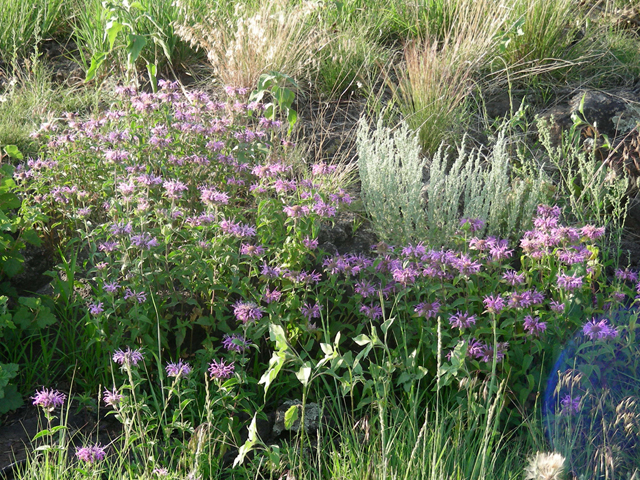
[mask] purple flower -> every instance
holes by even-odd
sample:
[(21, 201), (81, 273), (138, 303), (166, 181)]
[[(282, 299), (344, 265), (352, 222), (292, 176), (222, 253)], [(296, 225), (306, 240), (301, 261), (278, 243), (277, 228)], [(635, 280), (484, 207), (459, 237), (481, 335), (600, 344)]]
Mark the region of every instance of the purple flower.
[(375, 286), (366, 280), (355, 283), (355, 293), (360, 294), (363, 298), (367, 298), (375, 295), (377, 290)]
[(139, 302), (137, 303), (142, 303), (146, 301), (147, 299), (146, 294), (144, 291), (138, 292), (133, 292), (130, 288), (126, 288), (125, 291), (124, 300), (128, 300), (130, 298), (134, 298)]
[(581, 228), (580, 233), (584, 236), (591, 240), (595, 240), (601, 237), (605, 232), (605, 227), (596, 227), (592, 225), (586, 225)]
[(634, 271), (630, 271), (627, 267), (623, 270), (618, 268), (615, 272), (615, 277), (620, 280), (622, 281), (626, 281), (637, 282), (638, 280), (638, 273)]
[(486, 296), (483, 301), (484, 304), (487, 311), (491, 313), (499, 313), (505, 306), (505, 302), (504, 298), (503, 298), (498, 295), (494, 296)]
[(580, 412), (580, 403), (581, 397), (579, 396), (573, 398), (568, 394), (562, 398), (560, 403), (562, 408), (562, 414), (571, 415)]
[(301, 309), (302, 314), (307, 318), (308, 322), (313, 318), (319, 318), (322, 310), (322, 306), (318, 304), (311, 305), (305, 302)]
[(234, 314), (237, 320), (245, 324), (256, 321), (262, 318), (263, 314), (263, 310), (259, 306), (253, 302), (247, 302), (237, 301), (234, 305)]
[(104, 310), (103, 306), (103, 302), (100, 302), (96, 303), (92, 303), (88, 305), (90, 314), (95, 315), (97, 315), (103, 312)]
[(318, 246), (318, 240), (316, 239), (312, 239), (308, 236), (303, 239), (303, 242), (304, 246), (311, 250), (315, 250)]
[(475, 233), (485, 227), (485, 223), (482, 219), (478, 218), (462, 218), (460, 221), (460, 226), (463, 230), (468, 228), (470, 232)]
[[(468, 349), (468, 354), (482, 362), (487, 363), (492, 362), (494, 357), (494, 350), (492, 345), (485, 344), (475, 339), (470, 339)], [(497, 345), (496, 360), (499, 362), (503, 360), (505, 356), (505, 353), (508, 347), (508, 342), (499, 342)]]
[(260, 256), (264, 254), (266, 250), (263, 246), (246, 244), (243, 243), (241, 246), (240, 251), (241, 254), (251, 256)]
[(237, 223), (231, 220), (225, 220), (220, 221), (220, 227), (223, 232), (237, 237), (254, 236), (256, 233), (256, 229), (246, 224)]
[(318, 200), (313, 206), (312, 208), (315, 213), (322, 217), (334, 217), (336, 214), (336, 209), (334, 206), (327, 204), (322, 200)]
[(208, 371), (211, 378), (220, 379), (225, 379), (229, 378), (234, 374), (235, 370), (235, 366), (233, 362), (229, 364), (225, 364), (224, 360), (220, 360), (220, 362), (213, 360)]
[(457, 311), (456, 314), (450, 315), (449, 322), (453, 328), (454, 327), (459, 328), (460, 330), (471, 327), (473, 325), (475, 325), (477, 319), (475, 315), (470, 315), (469, 313)]
[(145, 248), (149, 250), (153, 247), (157, 246), (158, 242), (156, 238), (145, 232), (139, 235), (135, 235), (131, 237), (131, 243), (136, 246), (140, 248)]
[(203, 186), (199, 188), (201, 201), (206, 204), (213, 205), (218, 205), (216, 204), (224, 205), (228, 204), (230, 198), (228, 194), (223, 192), (220, 192), (213, 187)]
[(583, 333), (591, 340), (613, 338), (617, 337), (619, 333), (617, 329), (609, 324), (607, 319), (603, 319), (597, 322), (595, 318), (583, 325)]
[(33, 405), (36, 405), (41, 407), (51, 413), (56, 407), (62, 406), (66, 398), (66, 395), (56, 390), (48, 390), (44, 387), (41, 391), (36, 391), (36, 395), (32, 397), (33, 401)]
[(312, 165), (312, 176), (323, 175), (328, 175), (332, 173), (337, 169), (337, 165), (330, 165), (326, 163), (322, 162), (323, 163), (316, 163)]
[(503, 274), (502, 277), (509, 285), (514, 286), (523, 284), (525, 280), (525, 273), (518, 274), (515, 270), (509, 270)]
[(128, 223), (120, 222), (118, 223), (110, 226), (110, 230), (113, 235), (118, 235), (131, 234), (133, 230), (132, 231), (132, 227), (131, 223)]
[(441, 305), (439, 301), (436, 301), (432, 303), (422, 302), (415, 306), (414, 311), (419, 316), (423, 317), (427, 319), (433, 317), (435, 317)]
[(176, 363), (168, 363), (165, 368), (166, 372), (169, 377), (176, 377), (185, 376), (189, 374), (192, 370), (191, 366), (187, 363), (182, 361), (182, 359), (178, 359), (180, 360)]
[(306, 216), (310, 211), (309, 207), (301, 205), (294, 205), (292, 206), (284, 206), (283, 211), (291, 218), (300, 218)]
[(251, 342), (243, 336), (236, 334), (230, 335), (226, 333), (223, 337), (222, 342), (223, 347), (228, 351), (233, 351), (238, 353), (242, 353), (248, 349), (251, 344)]
[(540, 322), (538, 317), (533, 318), (530, 314), (524, 317), (524, 330), (528, 333), (532, 335), (537, 337), (546, 330), (546, 322)]
[(143, 360), (143, 356), (140, 349), (132, 350), (127, 346), (126, 351), (118, 350), (113, 354), (113, 361), (117, 363), (122, 366), (137, 366), (138, 363)]
[(283, 293), (275, 289), (272, 291), (267, 288), (264, 295), (263, 296), (263, 300), (268, 304), (279, 301)]
[(108, 242), (101, 243), (99, 244), (98, 249), (107, 253), (112, 252), (118, 249), (118, 242), (112, 241), (106, 241)]
[(123, 395), (119, 394), (114, 387), (113, 391), (105, 390), (103, 396), (103, 400), (105, 404), (114, 407), (116, 407), (122, 400), (124, 398)]
[(81, 460), (87, 463), (93, 463), (103, 461), (106, 455), (104, 447), (97, 445), (86, 447), (76, 447), (76, 457)]
[(552, 311), (559, 313), (560, 313), (564, 312), (565, 306), (565, 304), (554, 300), (553, 299), (550, 303), (550, 307)]
[(359, 311), (369, 318), (373, 320), (377, 320), (377, 319), (382, 317), (383, 313), (380, 305), (372, 305), (371, 306), (363, 305), (362, 304)]
[(579, 288), (583, 286), (583, 276), (576, 276), (575, 272), (572, 276), (561, 273), (557, 274), (557, 283), (558, 287), (566, 290), (570, 292)]
[(116, 282), (111, 282), (109, 283), (104, 283), (103, 285), (103, 289), (108, 293), (113, 293), (119, 288), (119, 284)]

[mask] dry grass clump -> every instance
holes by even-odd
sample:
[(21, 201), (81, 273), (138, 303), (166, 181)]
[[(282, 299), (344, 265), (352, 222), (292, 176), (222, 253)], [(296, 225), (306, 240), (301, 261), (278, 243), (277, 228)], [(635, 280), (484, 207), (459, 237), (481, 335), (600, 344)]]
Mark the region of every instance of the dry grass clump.
[(474, 85), (474, 75), (489, 62), (495, 49), (499, 31), (504, 27), (511, 0), (484, 0), (480, 1), (464, 0), (450, 0), (444, 3), (458, 21), (451, 25), (444, 38), (438, 38), (435, 33), (423, 39), (407, 43), (404, 52), (406, 71), (398, 72), (399, 86), (395, 91), (401, 109), (410, 126), (419, 131), (421, 145), (426, 152), (434, 153), (440, 143), (457, 135), (466, 124), (467, 114), (466, 101)]
[(182, 11), (183, 23), (177, 26), (176, 30), (179, 36), (192, 45), (204, 50), (219, 79), (226, 85), (251, 88), (255, 86), (261, 74), (270, 71), (275, 71), (296, 77), (304, 73), (315, 62), (313, 53), (318, 50), (321, 40), (321, 35), (314, 21), (317, 5), (307, 2), (291, 5), (284, 0), (275, 2), (263, 1), (255, 9), (237, 3), (234, 12), (216, 10), (199, 22), (195, 22), (195, 18), (182, 3), (178, 4)]

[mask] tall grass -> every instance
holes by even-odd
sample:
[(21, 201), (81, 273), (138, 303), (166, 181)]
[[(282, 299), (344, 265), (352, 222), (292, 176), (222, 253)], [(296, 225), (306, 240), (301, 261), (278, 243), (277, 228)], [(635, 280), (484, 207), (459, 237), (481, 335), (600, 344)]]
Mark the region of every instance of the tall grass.
[(194, 22), (202, 12), (192, 13), (184, 3), (180, 4), (182, 14), (185, 20), (176, 30), (180, 36), (192, 45), (205, 51), (218, 79), (225, 85), (230, 85), (249, 88), (256, 86), (260, 74), (270, 71), (275, 71), (295, 78), (307, 72), (315, 62), (315, 52), (322, 46), (320, 32), (316, 27), (317, 17), (311, 4), (292, 5), (281, 1), (279, 2), (263, 2), (253, 9), (250, 5), (236, 4), (234, 12), (215, 10), (199, 22)]
[(10, 63), (17, 55), (22, 56), (30, 53), (39, 41), (50, 38), (63, 29), (68, 19), (63, 15), (71, 13), (67, 9), (68, 3), (63, 0), (32, 0), (28, 1), (0, 0), (0, 62)]
[(469, 116), (467, 101), (473, 89), (476, 74), (489, 60), (496, 47), (497, 35), (505, 23), (504, 10), (508, 5), (503, 1), (486, 0), (481, 2), (463, 0), (450, 3), (449, 7), (457, 20), (442, 34), (438, 32), (428, 32), (425, 38), (407, 43), (404, 49), (405, 69), (398, 69), (399, 85), (395, 92), (400, 110), (411, 127), (419, 132), (421, 146), (425, 152), (433, 153), (443, 141), (452, 141), (458, 137), (467, 124)]

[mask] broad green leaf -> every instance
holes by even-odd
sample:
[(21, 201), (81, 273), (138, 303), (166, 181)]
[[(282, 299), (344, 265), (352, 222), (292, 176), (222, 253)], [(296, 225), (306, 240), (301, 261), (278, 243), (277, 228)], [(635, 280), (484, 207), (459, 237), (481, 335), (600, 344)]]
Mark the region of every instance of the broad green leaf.
[(292, 405), (285, 413), (284, 425), (286, 430), (290, 430), (298, 418), (298, 405)]
[(365, 334), (360, 334), (353, 339), (357, 345), (362, 346), (366, 345), (370, 343), (371, 343), (371, 339)]
[(112, 51), (117, 36), (120, 31), (124, 28), (124, 25), (114, 20), (110, 20), (106, 25), (105, 30), (109, 44), (109, 51)]
[(133, 66), (138, 57), (145, 46), (147, 42), (146, 38), (141, 35), (129, 34), (129, 42), (127, 46), (128, 58), (127, 63), (128, 61), (129, 66)]
[(284, 351), (288, 349), (288, 345), (285, 332), (282, 326), (273, 323), (269, 325), (270, 340), (276, 343), (276, 349), (279, 351)]
[(15, 385), (9, 385), (4, 388), (4, 396), (0, 400), (0, 414), (4, 414), (12, 410), (16, 410), (24, 404), (23, 400)]
[(312, 370), (311, 366), (311, 362), (307, 361), (299, 370), (296, 374), (296, 376), (303, 386), (307, 387), (311, 374)]
[(5, 153), (10, 157), (16, 159), (21, 160), (23, 159), (23, 155), (22, 154), (16, 145), (6, 145), (4, 148)]
[(384, 335), (385, 334), (386, 334), (388, 330), (394, 322), (395, 321), (395, 317), (392, 317), (388, 319), (381, 325), (381, 329)]

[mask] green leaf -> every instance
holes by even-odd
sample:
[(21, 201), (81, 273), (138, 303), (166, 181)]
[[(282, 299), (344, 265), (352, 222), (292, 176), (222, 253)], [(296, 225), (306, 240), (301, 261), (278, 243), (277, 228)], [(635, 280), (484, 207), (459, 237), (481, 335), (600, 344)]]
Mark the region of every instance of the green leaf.
[(388, 330), (394, 322), (395, 321), (395, 317), (392, 317), (388, 319), (381, 325), (381, 329), (384, 335), (385, 333), (385, 336)]
[(100, 67), (104, 61), (106, 57), (106, 53), (102, 52), (98, 53), (97, 52), (93, 54), (91, 59), (91, 63), (89, 68), (86, 74), (85, 83), (91, 81), (95, 76), (97, 71)]
[(286, 359), (285, 353), (282, 351), (276, 351), (273, 355), (269, 363), (269, 368), (262, 376), (258, 383), (259, 384), (264, 384), (264, 390), (265, 400), (268, 389), (271, 384), (275, 379), (285, 363)]
[(296, 374), (296, 376), (303, 386), (307, 386), (311, 375), (312, 369), (312, 364), (310, 361), (306, 361)]
[(292, 405), (285, 413), (284, 425), (286, 430), (290, 430), (295, 422), (297, 421), (298, 417), (298, 405)]
[(4, 388), (4, 396), (0, 400), (0, 414), (4, 414), (12, 410), (16, 410), (24, 404), (23, 400), (15, 385), (9, 385)]
[(109, 43), (109, 51), (112, 51), (117, 36), (120, 31), (124, 28), (124, 25), (114, 20), (110, 20), (106, 25), (105, 30)]
[(247, 440), (238, 451), (238, 454), (233, 463), (233, 468), (234, 468), (242, 464), (247, 454), (251, 451), (258, 440), (257, 433), (257, 412), (253, 418), (248, 430), (248, 436)]
[(370, 343), (371, 343), (371, 339), (365, 334), (360, 334), (353, 339), (357, 345), (362, 346), (366, 345)]
[(279, 351), (284, 351), (288, 350), (288, 345), (285, 332), (282, 326), (273, 323), (269, 325), (270, 340), (276, 343), (276, 349)]
[(14, 158), (18, 160), (23, 160), (23, 156), (22, 154), (16, 145), (6, 145), (4, 149), (5, 152), (9, 157)]
[(130, 67), (134, 64), (147, 42), (146, 38), (141, 35), (129, 34), (129, 42), (127, 46), (128, 57), (127, 58), (127, 62)]

